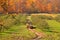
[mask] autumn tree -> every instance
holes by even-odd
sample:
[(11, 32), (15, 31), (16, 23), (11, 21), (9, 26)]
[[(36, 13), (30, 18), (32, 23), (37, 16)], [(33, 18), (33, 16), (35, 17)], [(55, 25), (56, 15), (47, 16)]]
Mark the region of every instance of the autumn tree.
[(7, 14), (8, 9), (7, 11), (8, 5), (8, 1), (6, 0), (0, 0), (0, 5), (3, 9), (5, 14), (6, 12)]

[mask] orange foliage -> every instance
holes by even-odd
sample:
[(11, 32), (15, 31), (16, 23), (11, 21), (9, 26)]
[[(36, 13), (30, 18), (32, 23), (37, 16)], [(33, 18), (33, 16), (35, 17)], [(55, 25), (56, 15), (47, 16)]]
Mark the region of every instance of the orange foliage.
[[(48, 12), (51, 12), (53, 9), (54, 11), (58, 11), (60, 9), (58, 8), (58, 2), (54, 0), (50, 0), (50, 2), (48, 0), (44, 0), (42, 1), (42, 0), (8, 0), (8, 10), (10, 13), (12, 11), (24, 12), (24, 11), (27, 11), (31, 9), (33, 10), (33, 8), (38, 9), (40, 12), (45, 12), (48, 11)], [(33, 5), (35, 5), (34, 7)], [(1, 7), (0, 8), (1, 9)], [(56, 4), (55, 4), (56, 3)], [(33, 4), (33, 5), (32, 5)], [(55, 5), (55, 6), (54, 5)], [(32, 6), (33, 6), (33, 7)], [(54, 7), (54, 8), (53, 7)]]
[(47, 5), (47, 9), (50, 13), (52, 10), (52, 5), (53, 4), (49, 3)]

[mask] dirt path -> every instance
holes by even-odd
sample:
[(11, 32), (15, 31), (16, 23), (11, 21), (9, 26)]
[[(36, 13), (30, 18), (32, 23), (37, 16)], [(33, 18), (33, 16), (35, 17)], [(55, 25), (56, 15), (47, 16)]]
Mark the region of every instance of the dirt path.
[(40, 39), (45, 37), (46, 35), (42, 32), (38, 32), (34, 29), (29, 29), (30, 31), (36, 34), (36, 37), (32, 40), (40, 40)]
[[(46, 35), (42, 32), (38, 32), (34, 29), (32, 29), (28, 28), (28, 30), (36, 34), (36, 37), (32, 40), (40, 40), (40, 39), (45, 37)], [(28, 16), (27, 19), (29, 19), (31, 22), (31, 16)]]

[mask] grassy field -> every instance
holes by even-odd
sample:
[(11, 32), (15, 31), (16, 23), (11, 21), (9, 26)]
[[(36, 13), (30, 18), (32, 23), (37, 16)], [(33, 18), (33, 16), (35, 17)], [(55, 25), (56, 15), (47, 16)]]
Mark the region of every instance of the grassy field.
[[(2, 15), (0, 21), (2, 22), (0, 23), (0, 40), (30, 40), (37, 36), (33, 32), (29, 31), (26, 26), (25, 21), (26, 21), (26, 15), (21, 15), (20, 13), (19, 15), (10, 15), (8, 14), (8, 15)], [(4, 25), (3, 23), (5, 23)], [(7, 28), (7, 27), (9, 27)], [(1, 26), (2, 25), (2, 26)], [(8, 26), (7, 25), (8, 25)], [(3, 27), (3, 28), (2, 28)], [(3, 30), (3, 31), (2, 30)], [(2, 37), (2, 38), (1, 38)]]
[[(29, 39), (30, 40), (34, 38), (35, 37), (37, 36), (32, 32), (27, 29), (25, 25), (20, 26), (22, 25), (17, 25), (19, 26), (14, 26), (9, 29), (9, 30), (2, 33), (2, 38), (0, 38), (1, 40), (20, 40), (18, 39), (24, 40), (28, 40)], [(15, 38), (16, 39), (14, 39), (14, 38)]]
[[(36, 26), (36, 30), (40, 32), (44, 32), (47, 35), (47, 37), (45, 37), (39, 40), (60, 40), (60, 22), (56, 21), (55, 18), (57, 15), (51, 19), (49, 17), (48, 19), (45, 19), (46, 17), (43, 15), (44, 17), (41, 17), (42, 19), (45, 20), (48, 24), (47, 25), (49, 25), (48, 27), (50, 28), (50, 31), (43, 31), (43, 30), (38, 28), (38, 26)], [(39, 15), (32, 15), (33, 16), (33, 18), (36, 18), (34, 20), (36, 19), (36, 20), (38, 20), (38, 21), (34, 21), (34, 24), (36, 22), (37, 25), (39, 25), (37, 23), (39, 23), (40, 22), (41, 23), (41, 20), (38, 20), (40, 18), (41, 15), (39, 16)], [(42, 27), (44, 27), (42, 26)], [(48, 16), (47, 16), (48, 17)], [(43, 18), (44, 18), (44, 19)], [(39, 24), (40, 25), (40, 24)], [(45, 25), (46, 26), (46, 25)], [(40, 26), (39, 26), (40, 27)]]
[(60, 23), (55, 20), (47, 20), (48, 23), (52, 29), (58, 32), (60, 32)]
[[(36, 38), (36, 34), (34, 32), (32, 32), (30, 30), (27, 29), (27, 27), (26, 27), (26, 18), (27, 18), (27, 15), (25, 14), (26, 15), (18, 14), (18, 15), (11, 15), (10, 13), (9, 15), (2, 15), (0, 16), (0, 40), (33, 40), (34, 38)], [(39, 39), (39, 40), (60, 40), (60, 22), (57, 21), (57, 20), (55, 20), (55, 17), (59, 15), (55, 15), (54, 13), (53, 15), (55, 15), (55, 16), (51, 16), (49, 15), (48, 17), (47, 15), (31, 15), (29, 19), (32, 21), (34, 27), (37, 27), (35, 29), (38, 32), (43, 32), (46, 35), (46, 37), (42, 38)], [(4, 30), (2, 31), (2, 29)], [(3, 28), (1, 29), (1, 28)], [(52, 15), (52, 14), (51, 14)], [(1, 26), (2, 25), (2, 26)]]

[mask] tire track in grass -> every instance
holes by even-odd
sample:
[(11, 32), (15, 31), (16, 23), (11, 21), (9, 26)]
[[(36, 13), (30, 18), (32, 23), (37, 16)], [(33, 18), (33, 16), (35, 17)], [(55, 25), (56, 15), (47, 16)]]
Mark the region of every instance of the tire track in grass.
[[(28, 30), (34, 33), (35, 33), (36, 37), (32, 39), (35, 40), (40, 40), (40, 39), (45, 37), (46, 35), (42, 32), (38, 32), (34, 29), (32, 29), (28, 28)], [(28, 16), (27, 18), (30, 22), (31, 20), (31, 16)], [(27, 22), (27, 24), (28, 24), (28, 23)], [(30, 24), (29, 25), (30, 27)]]
[(38, 32), (34, 29), (27, 29), (30, 31), (36, 34), (36, 37), (32, 39), (35, 40), (40, 40), (40, 39), (45, 37), (47, 35), (42, 32)]

